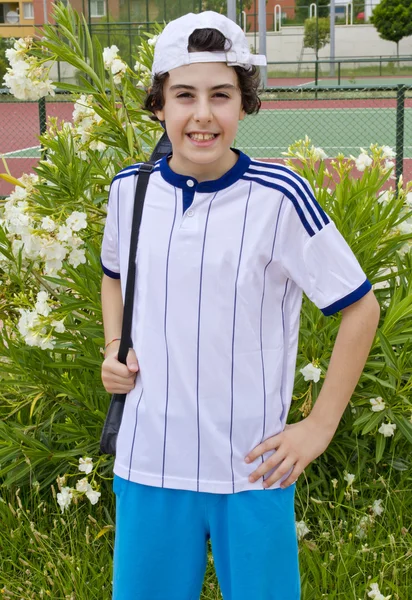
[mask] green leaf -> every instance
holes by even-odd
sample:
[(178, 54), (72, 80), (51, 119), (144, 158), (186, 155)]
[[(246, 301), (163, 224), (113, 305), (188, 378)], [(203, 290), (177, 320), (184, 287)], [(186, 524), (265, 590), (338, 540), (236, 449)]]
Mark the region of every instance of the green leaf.
[(402, 415), (397, 414), (392, 411), (389, 411), (388, 415), (391, 419), (397, 426), (409, 443), (412, 444), (412, 423)]
[(386, 443), (386, 439), (383, 435), (378, 433), (376, 439), (375, 456), (375, 460), (376, 464), (378, 464), (382, 458), (385, 448)]
[(385, 417), (385, 411), (381, 411), (376, 413), (372, 413), (369, 421), (364, 427), (362, 431), (362, 435), (365, 435), (377, 427)]

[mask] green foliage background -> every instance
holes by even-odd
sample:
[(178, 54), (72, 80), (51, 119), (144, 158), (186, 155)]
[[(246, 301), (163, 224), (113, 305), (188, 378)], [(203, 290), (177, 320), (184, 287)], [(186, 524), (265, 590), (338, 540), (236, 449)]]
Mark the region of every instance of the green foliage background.
[[(28, 199), (30, 214), (37, 220), (49, 215), (61, 223), (75, 209), (88, 214), (88, 226), (83, 235), (88, 262), (76, 268), (65, 262), (62, 270), (53, 277), (45, 274), (41, 263), (23, 259), (22, 252), (13, 252), (13, 236), (0, 226), (0, 251), (7, 259), (1, 270), (0, 314), (3, 324), (0, 334), (2, 353), (0, 364), (0, 476), (5, 486), (38, 484), (45, 489), (61, 474), (74, 468), (81, 456), (92, 456), (96, 462), (96, 475), (104, 487), (112, 472), (112, 457), (98, 456), (98, 443), (109, 400), (100, 380), (103, 338), (100, 298), (101, 269), (99, 259), (108, 188), (112, 175), (123, 167), (147, 158), (159, 135), (159, 128), (141, 109), (145, 89), (135, 86), (140, 76), (129, 69), (120, 85), (115, 85), (112, 75), (104, 69), (100, 41), (91, 39), (84, 22), (71, 8), (59, 4), (55, 9), (63, 42), (52, 26), (45, 27), (42, 47), (35, 50), (40, 58), (67, 61), (83, 73), (80, 84), (62, 86), (76, 98), (85, 93), (91, 97), (94, 110), (103, 118), (92, 135), (107, 144), (106, 151), (86, 150), (86, 157), (79, 157), (78, 141), (72, 130), (54, 124), (41, 140), (47, 156), (36, 169), (39, 179)], [(360, 382), (330, 447), (305, 472), (310, 488), (326, 495), (331, 478), (357, 464), (361, 470), (384, 460), (400, 470), (410, 468), (412, 433), (411, 389), (412, 385), (412, 326), (411, 233), (399, 233), (399, 225), (411, 218), (411, 208), (405, 200), (410, 188), (401, 188), (384, 201), (377, 202), (390, 175), (380, 148), (372, 149), (373, 162), (358, 179), (353, 176), (353, 160), (339, 157), (328, 166), (317, 159), (307, 139), (291, 146), (289, 156), (290, 164), (311, 182), (321, 204), (335, 221), (373, 283), (385, 282), (385, 287), (376, 291), (382, 307), (380, 328)], [(288, 422), (296, 421), (309, 413), (323, 383), (305, 382), (298, 370), (309, 362), (317, 360), (325, 374), (340, 321), (339, 315), (327, 318), (305, 298), (303, 305), (295, 393)], [(39, 290), (47, 290), (53, 300), (55, 319), (65, 319), (66, 332), (54, 334), (57, 342), (52, 351), (26, 345), (18, 331), (19, 308), (32, 308)], [(154, 48), (143, 40), (136, 58), (149, 69)], [(377, 430), (385, 420), (397, 424), (394, 438), (386, 438)], [(370, 399), (378, 396), (385, 400), (385, 411), (371, 412)]]

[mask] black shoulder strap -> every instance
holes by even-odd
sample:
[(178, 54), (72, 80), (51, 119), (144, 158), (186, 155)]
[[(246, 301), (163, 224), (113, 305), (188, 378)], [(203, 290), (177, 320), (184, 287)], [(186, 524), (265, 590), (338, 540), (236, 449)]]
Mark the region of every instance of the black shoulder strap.
[(118, 356), (118, 361), (126, 365), (126, 360), (129, 348), (133, 347), (131, 336), (134, 296), (136, 273), (136, 255), (140, 226), (143, 210), (144, 200), (149, 179), (150, 174), (154, 167), (155, 161), (151, 160), (141, 164), (138, 172), (135, 193), (133, 216), (131, 234), (129, 256), (128, 273), (126, 286), (122, 327), (121, 339)]

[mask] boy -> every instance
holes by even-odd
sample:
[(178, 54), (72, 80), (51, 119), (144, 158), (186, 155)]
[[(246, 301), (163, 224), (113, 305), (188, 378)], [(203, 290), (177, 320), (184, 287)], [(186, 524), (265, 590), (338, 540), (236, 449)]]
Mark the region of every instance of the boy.
[[(377, 326), (380, 311), (369, 282), (348, 246), (315, 199), (307, 182), (287, 167), (256, 161), (231, 147), (241, 118), (259, 110), (257, 68), (265, 59), (250, 54), (243, 31), (229, 19), (214, 12), (186, 15), (168, 24), (157, 41), (153, 67), (153, 85), (145, 104), (166, 127), (173, 153), (157, 162), (149, 181), (139, 237), (133, 339), (126, 366), (117, 361), (126, 276), (135, 181), (139, 166), (127, 167), (113, 179), (102, 249), (102, 305), (107, 346), (101, 374), (107, 392), (128, 393), (117, 445), (114, 486), (116, 497), (116, 530), (113, 597), (117, 600), (198, 600), (206, 564), (206, 541), (211, 538), (215, 566), (224, 600), (299, 600), (300, 586), (294, 511), (295, 482), (306, 466), (327, 448), (361, 373)], [(299, 423), (286, 425), (293, 387), (302, 289), (326, 315), (342, 310), (342, 321), (323, 389), (310, 415)]]

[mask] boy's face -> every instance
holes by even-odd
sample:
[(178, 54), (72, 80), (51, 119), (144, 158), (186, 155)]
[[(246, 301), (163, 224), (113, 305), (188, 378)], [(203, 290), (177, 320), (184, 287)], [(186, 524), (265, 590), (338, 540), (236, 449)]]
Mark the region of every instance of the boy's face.
[(239, 120), (243, 119), (245, 114), (242, 108), (241, 95), (235, 70), (224, 63), (196, 63), (171, 70), (165, 83), (163, 91), (165, 103), (163, 109), (154, 113), (161, 121), (165, 121), (167, 132), (173, 148), (173, 155), (169, 165), (176, 173), (187, 175), (191, 175), (200, 181), (219, 178), (236, 163), (236, 156), (230, 149), (236, 135)]

